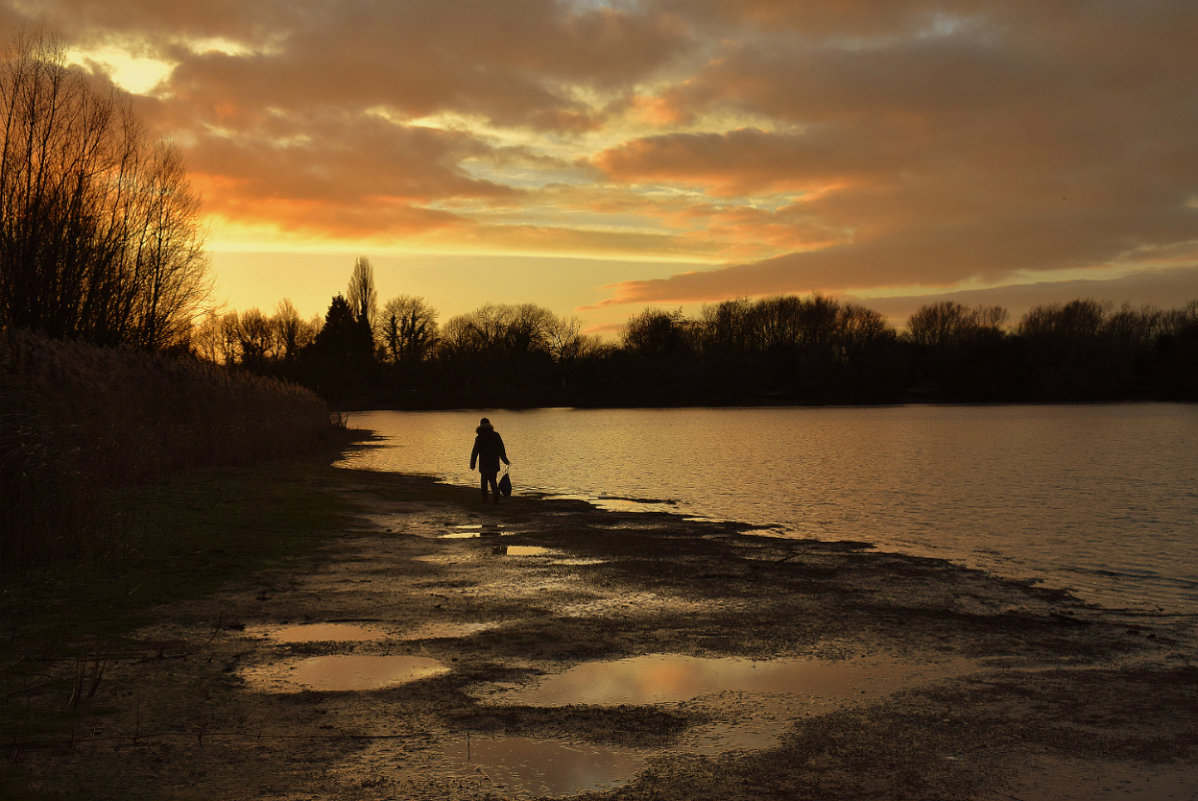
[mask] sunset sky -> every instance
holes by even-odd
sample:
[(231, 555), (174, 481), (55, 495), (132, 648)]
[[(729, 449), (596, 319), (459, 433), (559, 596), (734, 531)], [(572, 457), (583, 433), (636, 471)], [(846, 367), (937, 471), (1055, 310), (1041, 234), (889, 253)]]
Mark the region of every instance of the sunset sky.
[(1198, 3), (1193, 0), (628, 0), (422, 0), (0, 0), (0, 31), (40, 30), (60, 36), (78, 64), (107, 75), (136, 96), (135, 107), (153, 130), (180, 146), (204, 205), (217, 302), (269, 311), (285, 296), (306, 316), (323, 314), (332, 295), (344, 290), (357, 255), (371, 258), (380, 296), (421, 295), (447, 318), (489, 302), (537, 302), (602, 334), (649, 305), (697, 313), (704, 302), (817, 291), (865, 303), (900, 322), (920, 304), (947, 297), (967, 303), (1003, 303), (1017, 316), (1031, 304), (1085, 297), (1173, 307), (1198, 297)]

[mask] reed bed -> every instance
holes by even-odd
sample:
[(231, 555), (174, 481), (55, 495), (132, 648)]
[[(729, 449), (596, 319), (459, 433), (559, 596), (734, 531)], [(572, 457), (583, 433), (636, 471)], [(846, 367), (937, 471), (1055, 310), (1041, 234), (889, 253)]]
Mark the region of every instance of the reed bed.
[(187, 357), (49, 339), (23, 331), (11, 330), (0, 334), (0, 562), (6, 570), (66, 559), (108, 557), (128, 547), (128, 509), (113, 500), (123, 490), (190, 470), (296, 455), (327, 447), (337, 431), (324, 401), (304, 388), (278, 380), (236, 371)]

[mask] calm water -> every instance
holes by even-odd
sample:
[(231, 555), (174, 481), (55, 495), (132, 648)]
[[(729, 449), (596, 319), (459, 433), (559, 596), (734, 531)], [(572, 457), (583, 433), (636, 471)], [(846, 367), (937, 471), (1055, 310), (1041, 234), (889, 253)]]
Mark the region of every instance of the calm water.
[(861, 540), (886, 550), (943, 557), (1008, 576), (1041, 580), (1047, 586), (1072, 588), (1084, 598), (1119, 608), (1198, 612), (1198, 406), (1163, 404), (1063, 406), (594, 410), (548, 409), (517, 412), (373, 412), (354, 415), (350, 424), (376, 430), (387, 442), (346, 459), (345, 466), (431, 474), (451, 483), (475, 485), (478, 477), (467, 468), (474, 430), (480, 416), (489, 416), (507, 444), (516, 491), (534, 490), (634, 507), (645, 501), (673, 501), (673, 511), (771, 526), (782, 536)]

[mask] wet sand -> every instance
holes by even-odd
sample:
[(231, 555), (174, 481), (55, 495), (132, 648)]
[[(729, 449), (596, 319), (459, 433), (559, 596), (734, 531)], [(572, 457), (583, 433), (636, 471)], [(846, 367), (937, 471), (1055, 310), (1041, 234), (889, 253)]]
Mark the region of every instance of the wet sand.
[(337, 487), (358, 509), (356, 523), (330, 544), (309, 572), (271, 571), (208, 599), (159, 609), (158, 624), (124, 644), (129, 657), (109, 665), (95, 703), (107, 711), (69, 742), (29, 742), (11, 752), (22, 773), (39, 777), (47, 798), (473, 799), (563, 797), (638, 799), (1192, 799), (1198, 791), (1198, 633), (1193, 617), (1132, 614), (1086, 605), (1065, 593), (1000, 579), (939, 561), (877, 552), (862, 544), (786, 540), (727, 523), (691, 521), (667, 513), (599, 511), (582, 502), (517, 497), (497, 506), (479, 503), (475, 491), (434, 485), (429, 479), (344, 470)]

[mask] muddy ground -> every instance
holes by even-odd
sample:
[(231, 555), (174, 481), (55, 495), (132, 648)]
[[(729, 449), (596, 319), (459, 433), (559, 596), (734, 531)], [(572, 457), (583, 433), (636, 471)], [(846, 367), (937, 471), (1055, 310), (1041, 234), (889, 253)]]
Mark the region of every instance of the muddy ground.
[[(939, 561), (879, 553), (859, 544), (785, 540), (733, 524), (693, 521), (663, 513), (600, 511), (581, 502), (518, 497), (498, 506), (480, 504), (472, 491), (437, 488), (422, 478), (339, 470), (336, 491), (352, 500), (357, 518), (308, 571), (270, 570), (208, 598), (155, 610), (159, 622), (75, 667), (91, 712), (65, 742), (60, 732), (5, 741), (8, 775), (18, 775), (31, 797), (151, 799), (479, 799), (554, 796), (623, 799), (1183, 799), (1198, 798), (1198, 653), (1194, 618), (1100, 610), (1062, 592), (1006, 581)], [(656, 701), (529, 701), (547, 680), (581, 667), (652, 655), (692, 656), (684, 665), (808, 665), (828, 686), (788, 691), (730, 686)], [(321, 689), (304, 671), (317, 656), (409, 656), (428, 676), (372, 689)], [(334, 639), (286, 641), (297, 625), (343, 623)]]

